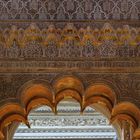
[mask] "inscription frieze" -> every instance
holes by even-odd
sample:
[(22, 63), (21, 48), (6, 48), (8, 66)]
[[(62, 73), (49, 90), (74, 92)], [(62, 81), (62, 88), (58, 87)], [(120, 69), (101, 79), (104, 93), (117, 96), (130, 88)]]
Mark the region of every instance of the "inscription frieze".
[(105, 71), (103, 72), (110, 70), (110, 72), (120, 72), (118, 71), (127, 72), (139, 72), (140, 70), (140, 62), (138, 61), (117, 61), (101, 60), (99, 61), (93, 60), (85, 61), (87, 60), (71, 61), (32, 61), (16, 61), (12, 60), (14, 61), (1, 61), (0, 64), (0, 72), (8, 72), (10, 69), (10, 72), (18, 72), (22, 71), (29, 72), (48, 71), (62, 71), (63, 68), (63, 71), (71, 70), (74, 71), (80, 70), (78, 71), (94, 71), (92, 70), (99, 71)]

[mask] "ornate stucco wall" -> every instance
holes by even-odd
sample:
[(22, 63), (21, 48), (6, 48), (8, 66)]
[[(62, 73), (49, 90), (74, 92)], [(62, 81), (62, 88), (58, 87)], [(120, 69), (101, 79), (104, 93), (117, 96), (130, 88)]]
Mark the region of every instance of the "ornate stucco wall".
[[(140, 115), (140, 60), (140, 4), (139, 0), (105, 0), (50, 0), (24, 0), (1, 0), (0, 5), (0, 90), (0, 136), (2, 140), (6, 127), (14, 121), (24, 121), (28, 126), (27, 115), (29, 110), (39, 103), (35, 100), (40, 100), (40, 104), (44, 104), (44, 102), (51, 106), (53, 111), (57, 113), (57, 103), (63, 98), (69, 96), (78, 100), (81, 105), (81, 111), (83, 111), (85, 107), (96, 102), (97, 104), (105, 107), (109, 110), (108, 116), (112, 123), (118, 121), (122, 129), (121, 130), (126, 136), (125, 140), (140, 137), (139, 125)], [(17, 110), (12, 108), (16, 106)], [(94, 85), (97, 85), (95, 89)]]

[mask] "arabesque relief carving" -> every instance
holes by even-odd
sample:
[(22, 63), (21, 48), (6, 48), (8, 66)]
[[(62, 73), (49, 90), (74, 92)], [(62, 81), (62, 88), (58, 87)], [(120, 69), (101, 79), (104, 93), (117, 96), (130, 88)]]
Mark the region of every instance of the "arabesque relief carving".
[(106, 19), (104, 20), (111, 19), (115, 19), (117, 20), (122, 19), (124, 20), (129, 19), (134, 20), (138, 20), (140, 19), (139, 0), (116, 0), (118, 1), (112, 0), (105, 0), (107, 1), (99, 0), (50, 0), (52, 1), (44, 0), (25, 0), (27, 1), (21, 0), (1, 0), (0, 3), (1, 7), (0, 8), (0, 19), (3, 20), (8, 20), (10, 19), (15, 20), (19, 19), (20, 20), (32, 20), (36, 19), (41, 20), (89, 20), (94, 19), (92, 20), (97, 20)]
[(119, 125), (120, 134), (121, 140), (140, 140), (140, 60), (140, 26), (139, 22), (140, 16), (139, 0), (25, 0), (1, 0), (0, 3), (0, 85), (0, 140), (5, 140), (7, 135), (5, 130), (14, 122), (23, 122), (30, 128), (27, 116), (32, 109), (41, 105), (48, 105), (56, 115), (57, 111), (57, 105), (62, 99), (69, 98), (75, 99), (81, 105), (81, 113), (87, 107), (96, 104), (107, 112), (108, 119), (113, 126)]
[(123, 27), (115, 29), (109, 23), (105, 23), (101, 29), (97, 28), (91, 28), (89, 25), (87, 28), (83, 28), (77, 29), (73, 23), (68, 23), (63, 29), (57, 28), (53, 25), (49, 25), (48, 27), (41, 29), (35, 23), (31, 23), (26, 29), (19, 28), (13, 25), (11, 28), (8, 28), (0, 31), (0, 58), (46, 58), (50, 59), (54, 58), (73, 58), (78, 57), (80, 58), (85, 57), (89, 58), (104, 57), (140, 57), (140, 29), (131, 27), (132, 26), (124, 25)]

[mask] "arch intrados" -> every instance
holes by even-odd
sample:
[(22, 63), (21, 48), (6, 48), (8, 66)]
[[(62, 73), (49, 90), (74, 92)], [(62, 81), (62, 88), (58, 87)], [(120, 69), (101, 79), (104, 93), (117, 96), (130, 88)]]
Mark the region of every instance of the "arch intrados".
[(19, 113), (14, 113), (12, 114), (8, 114), (4, 117), (3, 118), (0, 123), (0, 138), (3, 139), (5, 138), (3, 137), (5, 137), (3, 132), (4, 130), (4, 128), (8, 127), (10, 125), (14, 122), (21, 122), (28, 126), (29, 128), (30, 126), (28, 122), (28, 121), (25, 116)]
[(132, 117), (133, 119), (134, 117), (134, 121), (135, 119), (138, 125), (140, 122), (140, 111), (138, 107), (134, 104), (129, 102), (123, 102), (118, 104), (113, 108), (112, 113), (112, 117), (116, 116), (120, 114), (126, 114)]
[(109, 120), (111, 126), (112, 125), (116, 131), (118, 138), (121, 139), (121, 128), (120, 121), (116, 120), (115, 122), (111, 122), (111, 116), (112, 108), (110, 112), (109, 107), (99, 102), (95, 103), (92, 104), (88, 106), (90, 106), (90, 107), (95, 109), (96, 111), (101, 113), (103, 115)]
[(97, 103), (95, 103), (89, 106), (93, 108), (96, 110), (98, 111), (96, 112), (99, 112), (105, 116), (107, 119), (108, 117), (108, 121), (109, 119), (110, 121), (111, 113), (108, 107), (100, 103), (101, 104)]
[(60, 93), (56, 95), (55, 100), (55, 105), (57, 106), (60, 101), (66, 98), (70, 98), (75, 99), (81, 106), (82, 102), (82, 98), (80, 94), (78, 94), (80, 93), (75, 90), (67, 89), (64, 90), (60, 92)]
[[(24, 109), (22, 108), (20, 104), (12, 102), (7, 103), (3, 104), (0, 108), (0, 134), (1, 132), (0, 137), (2, 140), (4, 137), (3, 133), (3, 129), (8, 125), (9, 126), (14, 119), (12, 119), (12, 116), (15, 116), (15, 119), (18, 119), (17, 115), (18, 116), (23, 116), (23, 119), (25, 115), (26, 114)], [(24, 122), (24, 118), (23, 120)]]
[(39, 97), (41, 98), (35, 98), (30, 101), (27, 105), (26, 107), (27, 115), (27, 117), (31, 110), (32, 110), (41, 106), (45, 106), (43, 105), (49, 106), (52, 110), (53, 112), (53, 108), (54, 108), (52, 103), (46, 98), (45, 98)]
[(54, 94), (53, 90), (52, 92), (52, 88), (51, 85), (48, 83), (49, 82), (43, 79), (34, 79), (29, 81), (25, 83), (24, 83), (18, 91), (17, 94), (17, 98), (20, 99), (21, 99), (25, 90), (30, 88), (31, 87), (35, 85), (41, 85), (47, 88), (49, 88), (47, 89), (51, 91), (50, 92)]
[[(52, 109), (52, 111), (56, 111), (56, 109), (58, 105), (64, 98), (71, 98), (75, 100), (80, 104), (81, 107), (81, 111), (82, 109), (84, 110), (87, 107), (96, 104), (100, 105), (101, 107), (106, 107), (112, 113), (112, 118), (111, 119), (118, 120), (123, 120), (125, 115), (127, 121), (129, 121), (132, 122), (133, 124), (138, 125), (137, 121), (140, 120), (138, 116), (140, 116), (140, 111), (139, 108), (134, 104), (129, 102), (123, 102), (123, 103), (120, 103), (115, 106), (114, 105), (116, 103), (116, 95), (115, 95), (115, 92), (109, 86), (101, 83), (90, 85), (86, 90), (84, 95), (83, 94), (81, 94), (81, 90), (79, 90), (81, 88), (84, 91), (84, 89), (81, 88), (81, 85), (79, 89), (77, 85), (74, 88), (73, 85), (74, 83), (72, 83), (72, 86), (65, 87), (65, 85), (64, 85), (64, 88), (59, 88), (58, 92), (56, 92), (56, 94), (53, 94), (54, 92), (52, 94), (51, 89), (46, 86), (46, 85), (43, 85), (41, 83), (37, 83), (37, 84), (31, 84), (32, 86), (29, 86), (29, 85), (25, 86), (22, 91), (21, 94), (24, 94), (20, 97), (20, 99), (23, 99), (23, 97), (26, 97), (27, 94), (31, 94), (31, 96), (28, 97), (27, 99), (26, 98), (24, 98), (23, 102), (25, 106), (25, 109), (27, 112), (25, 119), (33, 108), (34, 109), (39, 107), (43, 105), (46, 105), (49, 106)], [(41, 87), (41, 90), (40, 91), (44, 91), (42, 92), (43, 94), (40, 94), (40, 92), (36, 91), (37, 88), (39, 87)], [(22, 108), (22, 105), (19, 105), (21, 109), (24, 110), (24, 108)], [(48, 96), (45, 95), (51, 95), (51, 98), (48, 98)], [(46, 94), (46, 91), (48, 91), (48, 94)], [(12, 120), (12, 122), (16, 121), (16, 120)], [(14, 115), (16, 115), (16, 111)], [(18, 122), (22, 122), (20, 120)], [(33, 94), (34, 91), (36, 92)], [(59, 84), (58, 84), (58, 87), (59, 87)], [(12, 108), (15, 108), (15, 107), (12, 107)], [(113, 108), (113, 111), (112, 111), (112, 108)], [(67, 84), (66, 81), (65, 82)], [(13, 104), (12, 102), (11, 104)], [(108, 118), (109, 120), (110, 118)], [(58, 82), (59, 83), (59, 81)]]
[(102, 83), (97, 83), (92, 85), (91, 85), (86, 89), (85, 94), (85, 100), (86, 100), (91, 97), (94, 96), (103, 96), (107, 98), (111, 101), (112, 101), (113, 105), (114, 105), (116, 100), (116, 96), (113, 90), (109, 86)]
[(128, 114), (125, 114), (122, 113), (118, 114), (116, 116), (112, 116), (111, 119), (111, 123), (115, 122), (116, 120), (122, 122), (123, 120), (129, 122), (131, 125), (132, 123), (132, 125), (135, 130), (138, 126), (137, 120), (132, 116)]
[(0, 107), (0, 115), (1, 117), (9, 113), (11, 113), (16, 112), (14, 113), (19, 112), (22, 114), (25, 114), (25, 110), (21, 107), (22, 106), (16, 103), (6, 103), (8, 104), (4, 104), (4, 105)]
[(60, 78), (59, 78), (54, 81), (53, 86), (56, 92), (57, 93), (62, 90), (66, 89), (70, 89), (68, 88), (73, 89), (74, 89), (78, 91), (80, 91), (78, 92), (82, 95), (84, 91), (84, 87), (82, 82), (76, 77), (72, 76), (65, 76)]
[(32, 97), (28, 99), (28, 100), (25, 105), (25, 107), (27, 107), (29, 103), (37, 99), (43, 98), (41, 99), (47, 99), (45, 100), (51, 103), (49, 104), (53, 104), (52, 100), (51, 100), (47, 97), (45, 96), (47, 95), (36, 95)]
[(27, 90), (26, 88), (22, 94), (21, 99), (20, 99), (23, 104), (26, 105), (28, 102), (30, 100), (34, 97), (38, 96), (42, 96), (48, 98), (48, 100), (52, 101), (53, 99), (53, 95), (50, 90), (46, 87), (40, 84), (36, 84), (38, 85), (32, 85), (32, 87), (29, 87)]
[(77, 98), (77, 95), (79, 99), (78, 99), (81, 103), (82, 101), (82, 96), (78, 90), (71, 88), (67, 88), (69, 89), (64, 89), (58, 92), (55, 96), (55, 100), (57, 103), (57, 98), (60, 96), (69, 96)]
[(105, 98), (101, 96), (94, 96), (85, 101), (85, 103), (83, 108), (85, 111), (86, 107), (96, 104), (98, 104), (103, 107), (105, 107), (103, 106), (107, 107), (107, 108), (110, 112), (111, 113), (113, 106), (111, 101), (106, 98)]
[(27, 118), (25, 116), (18, 113), (13, 114), (9, 115), (8, 115), (3, 118), (0, 124), (0, 129), (2, 132), (4, 128), (8, 126), (13, 122), (21, 122), (28, 126), (29, 126), (29, 124)]

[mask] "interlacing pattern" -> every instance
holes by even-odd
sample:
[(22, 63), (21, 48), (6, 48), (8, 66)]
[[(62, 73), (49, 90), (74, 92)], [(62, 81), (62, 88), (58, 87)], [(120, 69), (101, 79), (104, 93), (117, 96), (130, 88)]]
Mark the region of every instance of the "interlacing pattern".
[(106, 19), (113, 19), (117, 20), (122, 19), (127, 20), (125, 19), (138, 20), (140, 19), (140, 8), (139, 10), (140, 1), (138, 0), (0, 0), (0, 19), (3, 20), (7, 20), (11, 19), (15, 20), (20, 19), (25, 19), (30, 20), (28, 19), (57, 20), (89, 20), (93, 19), (97, 20)]

